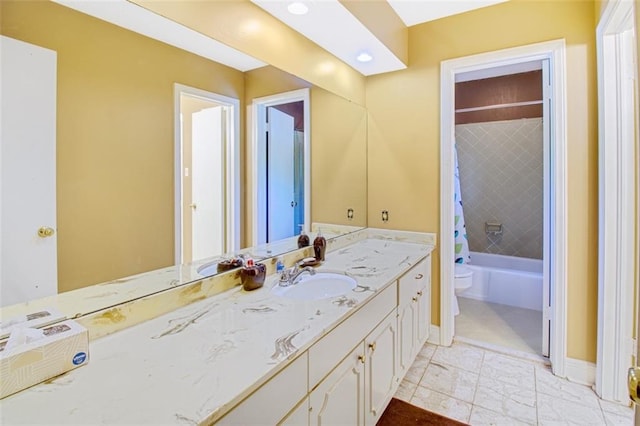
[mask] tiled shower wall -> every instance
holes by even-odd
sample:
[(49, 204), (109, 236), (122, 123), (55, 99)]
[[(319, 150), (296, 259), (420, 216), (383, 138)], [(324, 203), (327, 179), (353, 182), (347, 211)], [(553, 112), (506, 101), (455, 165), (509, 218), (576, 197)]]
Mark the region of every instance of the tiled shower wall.
[[(542, 118), (525, 119), (456, 125), (456, 142), (465, 222), (471, 251), (499, 254), (538, 259), (542, 259), (543, 231), (543, 157)], [(485, 221), (502, 223), (503, 231), (501, 235), (485, 234)]]

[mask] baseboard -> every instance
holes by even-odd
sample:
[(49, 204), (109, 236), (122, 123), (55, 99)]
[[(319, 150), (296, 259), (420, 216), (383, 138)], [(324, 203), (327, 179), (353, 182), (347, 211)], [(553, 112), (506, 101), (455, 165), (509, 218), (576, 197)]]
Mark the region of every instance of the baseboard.
[(432, 324), (430, 325), (429, 336), (426, 343), (428, 343), (436, 345), (440, 345), (440, 327)]
[(589, 386), (593, 386), (595, 384), (596, 368), (596, 364), (581, 360), (566, 357), (565, 362), (565, 372), (567, 379), (573, 382)]

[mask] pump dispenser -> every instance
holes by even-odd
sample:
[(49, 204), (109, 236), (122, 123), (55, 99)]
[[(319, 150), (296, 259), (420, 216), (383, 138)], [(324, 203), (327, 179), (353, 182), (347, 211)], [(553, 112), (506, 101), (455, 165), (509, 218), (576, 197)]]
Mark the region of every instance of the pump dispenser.
[(325, 259), (326, 244), (326, 240), (322, 234), (320, 228), (316, 237), (314, 240), (313, 246), (314, 250), (315, 258), (318, 261), (324, 261)]
[(298, 247), (299, 248), (303, 248), (309, 246), (310, 242), (310, 240), (308, 236), (304, 231), (304, 225), (299, 225), (301, 230), (300, 229), (300, 234), (297, 241)]
[(254, 263), (253, 259), (249, 258), (246, 262), (244, 267), (240, 271), (241, 280), (244, 290), (249, 291), (257, 289), (263, 286), (266, 275), (266, 266), (261, 263)]

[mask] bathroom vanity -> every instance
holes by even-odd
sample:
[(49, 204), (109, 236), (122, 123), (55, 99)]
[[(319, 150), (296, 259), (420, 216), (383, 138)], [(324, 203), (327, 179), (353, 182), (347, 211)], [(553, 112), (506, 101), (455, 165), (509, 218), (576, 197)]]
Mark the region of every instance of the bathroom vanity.
[[(316, 270), (344, 273), (357, 279), (357, 287), (339, 296), (324, 298), (294, 299), (275, 294), (271, 289), (279, 284), (276, 274), (268, 276), (263, 288), (248, 292), (238, 286), (90, 342), (90, 361), (88, 365), (0, 401), (2, 423), (91, 424), (324, 424), (341, 423), (374, 425), (383, 411), (429, 334), (431, 297), (430, 291), (431, 253), (435, 242), (432, 234), (382, 231), (365, 229), (329, 246), (325, 262)], [(100, 321), (93, 321), (92, 326), (100, 328)], [(101, 335), (100, 330), (91, 330), (94, 335)], [(223, 274), (210, 279), (225, 279)]]

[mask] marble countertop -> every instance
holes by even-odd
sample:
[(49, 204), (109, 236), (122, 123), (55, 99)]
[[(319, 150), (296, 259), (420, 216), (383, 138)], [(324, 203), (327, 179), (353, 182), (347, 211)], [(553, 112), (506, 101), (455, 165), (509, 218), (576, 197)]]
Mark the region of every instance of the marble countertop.
[(345, 272), (357, 279), (358, 287), (347, 295), (321, 300), (305, 301), (282, 298), (272, 295), (271, 288), (278, 283), (275, 275), (269, 276), (263, 288), (248, 293), (238, 287), (135, 326), (90, 342), (90, 362), (85, 366), (0, 401), (0, 424), (197, 424), (215, 421), (288, 364), (293, 359), (354, 312), (366, 301), (427, 255), (433, 248), (429, 245), (370, 238), (328, 253), (320, 270)]

